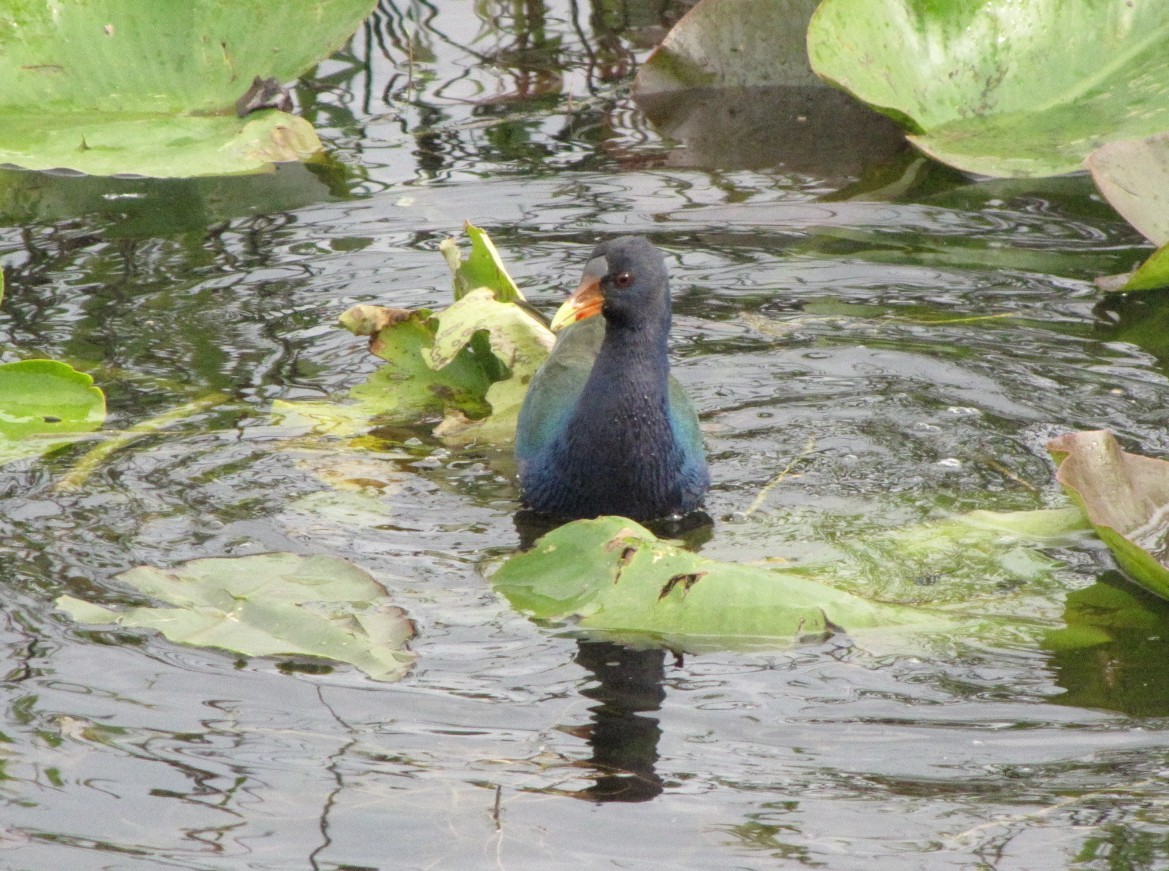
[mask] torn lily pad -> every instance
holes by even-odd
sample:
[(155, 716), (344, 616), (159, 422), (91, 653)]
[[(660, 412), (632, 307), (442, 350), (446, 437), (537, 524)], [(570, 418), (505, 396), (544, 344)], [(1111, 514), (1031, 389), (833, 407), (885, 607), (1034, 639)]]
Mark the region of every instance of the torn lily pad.
[(505, 267), (497, 249), (487, 232), (465, 221), (464, 230), (471, 242), (471, 251), (467, 258), (462, 258), (457, 240), (452, 237), (445, 239), (439, 247), (452, 271), (456, 301), (473, 290), (485, 287), (490, 289), (497, 300), (501, 302), (524, 301), (524, 297)]
[[(412, 425), (431, 420), (438, 421), (433, 433), (449, 441), (500, 444), (513, 440), (519, 409), (530, 380), (547, 356), (555, 338), (543, 321), (523, 304), (523, 298), (509, 277), (486, 233), (468, 225), (477, 252), (464, 262), (452, 242), (445, 250), (454, 275), (456, 301), (441, 311), (397, 309), (370, 305), (355, 305), (341, 316), (341, 324), (357, 335), (370, 335), (370, 351), (385, 364), (350, 392), (351, 404), (278, 402), (273, 407), (290, 421), (305, 420), (318, 432), (350, 437), (379, 424)], [(483, 277), (495, 284), (466, 289), (466, 283)]]
[(273, 553), (236, 558), (198, 559), (171, 571), (144, 566), (119, 574), (115, 579), (168, 606), (112, 609), (64, 595), (55, 604), (78, 622), (155, 629), (174, 642), (223, 649), (246, 656), (296, 656), (317, 657), (352, 664), (376, 680), (396, 680), (403, 676), (416, 658), (405, 647), (414, 634), (414, 627), (403, 610), (388, 603), (386, 590), (365, 571), (346, 561), (332, 556), (301, 556), (289, 553)]
[(944, 630), (947, 638), (984, 642), (991, 638), (1036, 640), (1060, 615), (1047, 609), (1052, 587), (1058, 588), (1060, 563), (1042, 551), (1087, 528), (1081, 512), (1075, 508), (1004, 513), (983, 511), (834, 542), (831, 555), (794, 567), (769, 568), (718, 561), (694, 554), (625, 518), (607, 517), (570, 523), (544, 536), (532, 550), (508, 559), (492, 577), (492, 584), (518, 609), (538, 619), (561, 622), (635, 642), (662, 643), (685, 650), (771, 646), (840, 629), (855, 637), (881, 631), (884, 640)]
[(1169, 599), (1169, 462), (1122, 451), (1111, 432), (1100, 430), (1066, 434), (1050, 441), (1046, 447), (1058, 463), (1057, 480), (1086, 513), (1097, 533), (1110, 549), (1121, 567), (1129, 577), (1156, 595)]

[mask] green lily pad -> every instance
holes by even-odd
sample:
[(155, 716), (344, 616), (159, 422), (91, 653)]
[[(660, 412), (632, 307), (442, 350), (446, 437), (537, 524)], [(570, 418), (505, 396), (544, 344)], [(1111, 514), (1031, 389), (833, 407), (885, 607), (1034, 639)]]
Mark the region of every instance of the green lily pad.
[(1059, 464), (1057, 479), (1072, 498), (1081, 505), (1099, 536), (1109, 547), (1121, 568), (1135, 581), (1158, 596), (1169, 599), (1169, 462), (1122, 451), (1114, 436), (1107, 431), (1072, 432), (1049, 441), (1047, 448)]
[(951, 624), (945, 616), (910, 606), (882, 604), (831, 587), (795, 570), (772, 570), (707, 559), (659, 538), (639, 524), (619, 516), (570, 522), (541, 538), (532, 550), (509, 559), (492, 577), (492, 583), (516, 608), (540, 619), (560, 621), (572, 619), (578, 627), (634, 637), (650, 637), (689, 649), (747, 646), (779, 642), (825, 633), (841, 627), (848, 631), (904, 626), (937, 629)]
[(964, 170), (995, 176), (1043, 176), (1074, 172), (1093, 150), (1108, 142), (1145, 136), (1169, 129), (1169, 55), (1162, 49), (1169, 36), (1169, 5), (1157, 0), (1102, 3), (1085, 0), (993, 0), (940, 3), (935, 0), (825, 0), (813, 16), (808, 32), (808, 54), (816, 73), (901, 122), (917, 134), (909, 139), (929, 155)]
[(77, 371), (65, 363), (49, 360), (30, 360), (0, 365), (0, 464), (43, 454), (62, 445), (73, 442), (100, 428), (105, 416), (105, 399), (101, 390), (93, 385), (93, 377)]
[(63, 0), (49, 5), (3, 0), (0, 32), (0, 161), (34, 169), (67, 168), (94, 174), (132, 174), (171, 177), (259, 171), (281, 161), (302, 160), (321, 151), (320, 143), (308, 122), (282, 112), (266, 111), (241, 119), (234, 117), (235, 104), (256, 76), (289, 82), (338, 49), (374, 7), (374, 0), (306, 0), (294, 4), (259, 0), (223, 3), (212, 0)]
[(233, 115), (201, 116), (161, 114), (110, 114), (73, 112), (54, 115), (19, 112), (0, 112), (0, 163), (36, 170), (64, 168), (93, 175), (129, 174), (158, 177), (185, 177), (271, 171), (276, 163), (308, 160), (321, 152), (322, 146), (312, 125), (297, 116), (268, 109), (240, 119)]
[(414, 626), (401, 609), (388, 605), (386, 591), (368, 573), (349, 562), (335, 557), (274, 553), (237, 558), (199, 559), (170, 572), (152, 567), (138, 567), (115, 577), (147, 596), (173, 606), (112, 609), (67, 596), (58, 597), (56, 604), (78, 622), (155, 629), (177, 643), (219, 648), (247, 656), (311, 656), (352, 664), (376, 680), (395, 680), (403, 676), (415, 659), (404, 647), (414, 634)]
[(1042, 550), (1088, 528), (1081, 512), (1074, 508), (1003, 513), (979, 511), (953, 518), (833, 542), (830, 555), (795, 568), (769, 568), (716, 561), (658, 539), (640, 525), (618, 516), (579, 521), (560, 527), (539, 540), (533, 550), (511, 558), (492, 576), (492, 584), (518, 609), (538, 619), (560, 622), (634, 641), (650, 641), (688, 650), (778, 645), (800, 637), (842, 629), (851, 634), (890, 630), (898, 634), (945, 631), (948, 637), (1033, 639), (1053, 617), (1032, 602), (1054, 578), (1060, 564)]

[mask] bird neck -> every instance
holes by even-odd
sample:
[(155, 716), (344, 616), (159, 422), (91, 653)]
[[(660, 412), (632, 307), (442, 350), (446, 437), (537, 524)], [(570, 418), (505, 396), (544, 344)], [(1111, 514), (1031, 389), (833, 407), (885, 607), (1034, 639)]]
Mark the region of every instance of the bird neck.
[(668, 358), (668, 340), (670, 317), (668, 313), (662, 321), (632, 323), (614, 319), (607, 319), (604, 337), (589, 380), (590, 385), (610, 386), (620, 383), (626, 385), (624, 390), (615, 392), (629, 396), (634, 402), (645, 403), (665, 398), (668, 388), (669, 363)]

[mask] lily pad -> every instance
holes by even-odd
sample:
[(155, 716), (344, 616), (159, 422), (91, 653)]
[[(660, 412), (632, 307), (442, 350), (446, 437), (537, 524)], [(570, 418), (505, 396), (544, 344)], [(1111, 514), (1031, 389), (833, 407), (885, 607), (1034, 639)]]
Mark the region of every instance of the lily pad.
[(222, 3), (211, 0), (160, 0), (146, 4), (130, 0), (61, 0), (50, 5), (3, 0), (0, 35), (0, 161), (34, 169), (65, 168), (96, 174), (122, 173), (171, 177), (269, 170), (275, 162), (306, 159), (322, 148), (309, 123), (284, 112), (262, 111), (241, 120), (234, 115), (235, 103), (256, 76), (288, 82), (339, 48), (375, 5), (373, 0), (307, 0), (295, 3), (274, 3), (261, 0)]
[(401, 609), (388, 604), (386, 590), (361, 568), (336, 557), (273, 553), (239, 558), (199, 559), (172, 571), (151, 567), (137, 567), (114, 578), (147, 596), (173, 606), (112, 609), (67, 596), (58, 597), (56, 604), (78, 622), (155, 629), (177, 643), (220, 648), (247, 656), (302, 656), (319, 657), (352, 664), (376, 680), (395, 680), (403, 676), (415, 659), (404, 647), (414, 634), (414, 626)]
[(492, 584), (517, 608), (538, 619), (562, 622), (629, 641), (661, 643), (686, 650), (770, 646), (838, 629), (854, 634), (888, 630), (896, 635), (944, 631), (947, 638), (1034, 640), (1055, 617), (1032, 600), (1048, 597), (1060, 564), (1043, 550), (1089, 528), (1081, 512), (1076, 508), (1000, 513), (984, 511), (831, 543), (831, 554), (800, 566), (769, 568), (716, 561), (690, 552), (622, 517), (606, 517), (563, 525), (538, 541), (533, 550), (509, 559), (492, 577)]
[(1108, 142), (1145, 136), (1169, 129), (1169, 55), (1162, 49), (1169, 36), (1169, 5), (1158, 0), (1100, 3), (1087, 0), (995, 0), (941, 3), (930, 0), (825, 0), (813, 16), (808, 32), (808, 53), (816, 73), (901, 122), (916, 134), (909, 139), (929, 155), (964, 170), (994, 176), (1043, 176), (1074, 172), (1093, 150)]
[(492, 583), (516, 608), (542, 620), (572, 620), (581, 628), (634, 637), (650, 637), (689, 649), (760, 645), (825, 633), (842, 627), (848, 631), (904, 626), (938, 629), (951, 624), (945, 616), (909, 606), (881, 604), (828, 586), (797, 570), (772, 570), (707, 559), (659, 538), (639, 524), (619, 516), (572, 522), (547, 534), (529, 551), (507, 561), (492, 577)]
[(6, 112), (0, 116), (0, 163), (36, 170), (64, 168), (93, 175), (130, 174), (157, 177), (185, 177), (271, 171), (275, 163), (307, 160), (321, 152), (322, 146), (311, 124), (298, 116), (266, 110), (241, 119), (234, 116), (214, 116), (72, 113), (54, 115)]
[(40, 455), (81, 438), (100, 427), (105, 417), (105, 399), (101, 390), (93, 385), (93, 377), (77, 371), (65, 363), (51, 360), (29, 360), (0, 365), (0, 463)]
[(1169, 599), (1169, 462), (1122, 451), (1113, 434), (1107, 431), (1072, 432), (1051, 440), (1046, 447), (1059, 464), (1057, 480), (1084, 510), (1100, 538), (1107, 544), (1121, 567), (1133, 580), (1157, 595)]
[(1141, 139), (1112, 142), (1094, 151), (1087, 159), (1086, 164), (1098, 189), (1115, 209), (1157, 247), (1169, 244), (1169, 132)]

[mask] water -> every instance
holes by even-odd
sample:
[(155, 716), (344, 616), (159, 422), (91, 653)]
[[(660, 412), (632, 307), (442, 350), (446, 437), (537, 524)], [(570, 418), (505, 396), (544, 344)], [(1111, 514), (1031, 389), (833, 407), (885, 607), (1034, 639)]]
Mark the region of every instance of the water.
[[(531, 298), (551, 311), (598, 237), (645, 232), (666, 251), (675, 282), (675, 370), (701, 409), (716, 483), (708, 507), (718, 522), (705, 554), (740, 561), (800, 557), (832, 531), (877, 529), (976, 508), (1020, 509), (1063, 504), (1042, 444), (1064, 430), (1110, 427), (1130, 449), (1164, 457), (1168, 300), (1158, 295), (1102, 303), (1091, 278), (1131, 268), (1148, 250), (1082, 179), (979, 185), (889, 145), (816, 154), (815, 139), (781, 165), (720, 154), (718, 137), (676, 144), (649, 126), (627, 93), (628, 74), (681, 8), (665, 1), (584, 6), (569, 1), (541, 4), (385, 4), (351, 46), (296, 91), (345, 170), (315, 174), (297, 166), (269, 178), (160, 183), (2, 175), (0, 253), (9, 288), (0, 313), (2, 360), (33, 354), (63, 358), (94, 374), (109, 396), (111, 431), (200, 400), (171, 427), (128, 444), (72, 489), (61, 486), (84, 447), (0, 470), (3, 708), (0, 718), (0, 865), (17, 869), (696, 868), (1157, 868), (1169, 863), (1169, 686), (1164, 675), (1169, 606), (1134, 593), (1144, 621), (1095, 647), (1068, 651), (957, 638), (916, 655), (862, 648), (841, 637), (785, 650), (681, 657), (583, 641), (510, 611), (485, 576), (515, 545), (516, 492), (504, 459), (488, 451), (450, 451), (417, 426), (364, 453), (294, 436), (270, 414), (271, 401), (339, 395), (376, 363), (334, 320), (349, 304), (444, 305), (450, 288), (437, 243), (468, 219), (489, 229)], [(378, 684), (343, 666), (314, 674), (169, 643), (152, 634), (77, 627), (51, 605), (62, 592), (101, 602), (133, 601), (111, 577), (133, 566), (272, 550), (344, 555), (373, 572), (418, 624), (418, 667), (399, 684)], [(1058, 549), (1060, 592), (1035, 594), (1034, 613), (1056, 627), (1080, 590), (1131, 591), (1095, 541)]]

